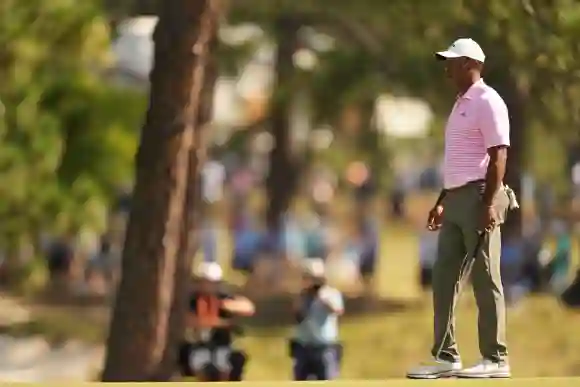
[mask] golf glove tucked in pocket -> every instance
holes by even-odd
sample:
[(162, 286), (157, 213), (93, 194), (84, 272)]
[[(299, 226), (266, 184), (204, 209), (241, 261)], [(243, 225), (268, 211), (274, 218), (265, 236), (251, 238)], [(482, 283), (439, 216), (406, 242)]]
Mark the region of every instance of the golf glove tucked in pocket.
[(519, 208), (519, 204), (517, 200), (515, 192), (508, 186), (506, 185), (505, 184), (504, 189), (509, 201), (508, 209), (511, 210), (517, 209)]

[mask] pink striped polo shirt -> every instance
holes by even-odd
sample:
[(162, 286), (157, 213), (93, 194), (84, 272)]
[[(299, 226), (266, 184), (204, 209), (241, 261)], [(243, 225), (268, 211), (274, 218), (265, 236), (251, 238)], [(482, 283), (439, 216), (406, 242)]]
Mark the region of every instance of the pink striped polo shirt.
[(445, 131), (444, 178), (444, 187), (447, 189), (459, 187), (471, 181), (478, 180), (485, 178), (489, 161), (488, 148), (503, 145), (510, 146), (509, 136), (510, 132), (509, 116), (506, 104), (498, 93), (481, 79), (470, 87), (463, 95), (458, 97), (448, 119)]

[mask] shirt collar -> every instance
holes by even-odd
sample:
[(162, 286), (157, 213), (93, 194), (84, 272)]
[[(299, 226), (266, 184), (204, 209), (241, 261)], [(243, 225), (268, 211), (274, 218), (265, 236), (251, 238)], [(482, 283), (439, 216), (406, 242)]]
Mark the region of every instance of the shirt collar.
[(482, 86), (484, 85), (483, 77), (479, 79), (479, 80), (472, 84), (466, 92), (462, 95), (457, 94), (457, 100), (462, 99), (470, 100), (473, 96), (476, 91)]

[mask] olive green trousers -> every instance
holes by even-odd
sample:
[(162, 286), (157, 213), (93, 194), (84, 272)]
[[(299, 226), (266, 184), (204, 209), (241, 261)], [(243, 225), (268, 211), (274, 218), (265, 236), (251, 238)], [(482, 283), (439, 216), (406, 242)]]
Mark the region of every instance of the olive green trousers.
[[(483, 184), (474, 182), (449, 191), (443, 201), (444, 209), (442, 227), (439, 232), (438, 255), (433, 270), (434, 336), (432, 353), (435, 358), (451, 361), (460, 361), (460, 356), (457, 346), (455, 332), (455, 307), (463, 286), (470, 274), (477, 306), (479, 311), (478, 320), (479, 348), (482, 356), (486, 359), (496, 362), (504, 361), (507, 357), (506, 337), (506, 311), (500, 269), (501, 243), (501, 233), (499, 225), (483, 237), (475, 258), (474, 251), (480, 237), (478, 232), (483, 206), (481, 199)], [(509, 197), (502, 188), (493, 202), (499, 216), (498, 224), (503, 224), (509, 204)]]

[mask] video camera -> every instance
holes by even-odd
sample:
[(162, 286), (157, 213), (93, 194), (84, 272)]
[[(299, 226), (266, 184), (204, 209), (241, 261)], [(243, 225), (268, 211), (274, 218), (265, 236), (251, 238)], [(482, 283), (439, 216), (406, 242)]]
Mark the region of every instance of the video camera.
[(316, 278), (311, 286), (303, 290), (300, 295), (301, 299), (301, 303), (302, 307), (295, 314), (295, 318), (296, 322), (300, 324), (306, 317), (312, 303), (318, 295), (322, 287), (326, 285), (326, 281), (321, 278)]

